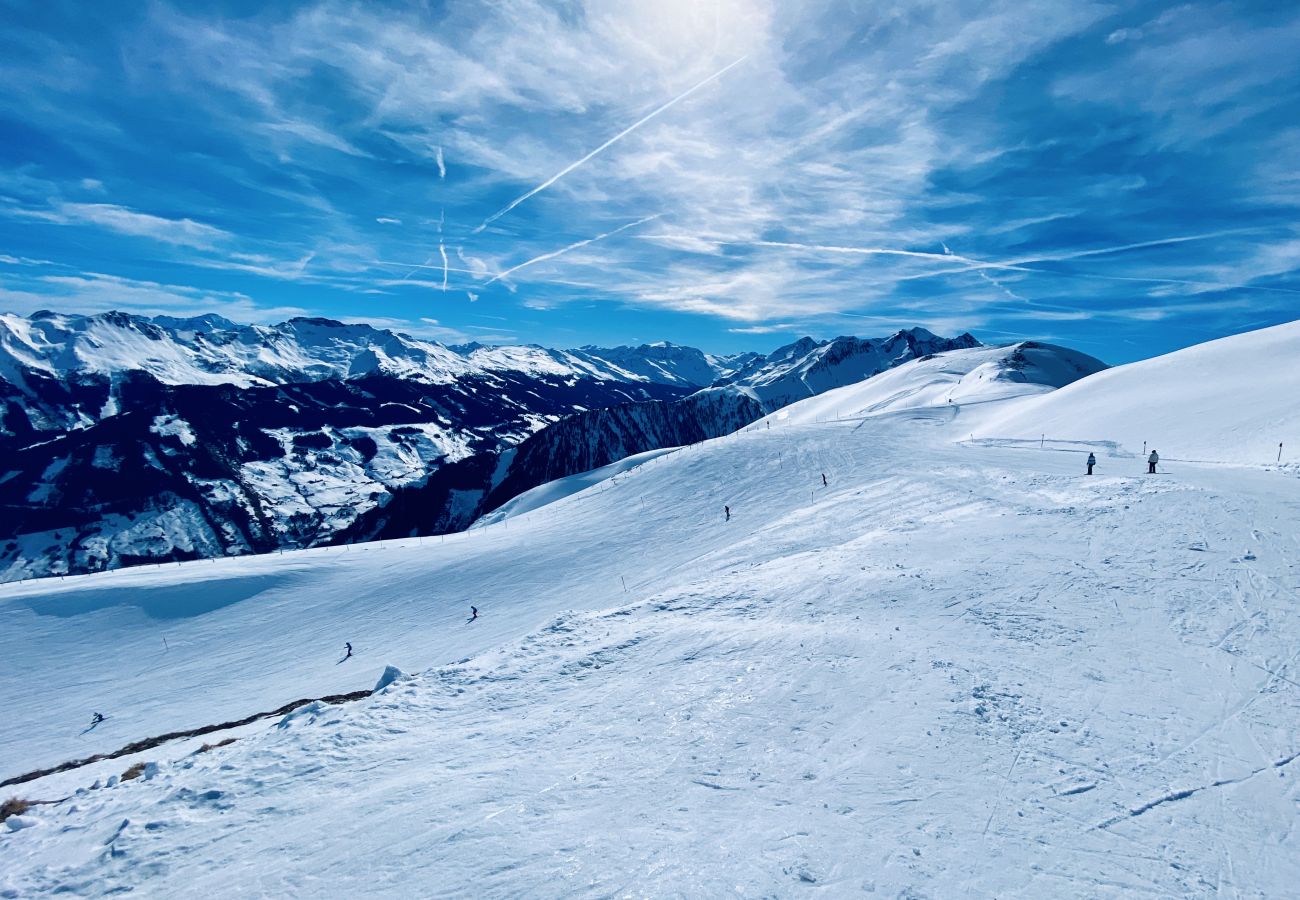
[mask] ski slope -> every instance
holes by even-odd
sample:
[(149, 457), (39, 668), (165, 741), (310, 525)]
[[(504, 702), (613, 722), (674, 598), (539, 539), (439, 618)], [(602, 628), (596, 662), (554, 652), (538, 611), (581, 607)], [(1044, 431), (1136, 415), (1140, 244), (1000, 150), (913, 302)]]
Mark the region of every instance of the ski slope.
[[(1099, 442), (1102, 477), (1081, 477), (1083, 454), (962, 440), (999, 410), (999, 401), (941, 404), (824, 421), (797, 406), (788, 420), (669, 453), (575, 494), (455, 537), (134, 570), (0, 587), (0, 702), (10, 726), (0, 733), (0, 778), (165, 731), (229, 719), (296, 699), (371, 687), (387, 663), (412, 674), (362, 702), (316, 707), (240, 730), (237, 743), (196, 755), (192, 743), (144, 754), (159, 765), (140, 780), (90, 788), (130, 759), (18, 786), (14, 794), (58, 800), (0, 825), (0, 897), (64, 894), (375, 896), (788, 896), (808, 890), (929, 897), (1289, 896), (1300, 879), (1296, 823), (1300, 766), (1300, 480), (1294, 470), (1180, 463), (1173, 475), (1141, 477), (1140, 462)], [(94, 709), (111, 718), (79, 735)]]
[(999, 416), (990, 419), (975, 433), (981, 437), (1039, 440), (1041, 436), (1064, 441), (1115, 441), (1130, 453), (1140, 453), (1144, 443), (1166, 460), (1193, 460), (1261, 464), (1277, 462), (1280, 443), (1283, 461), (1300, 459), (1300, 320), (1286, 324), (1212, 341), (1158, 357), (1111, 369), (1022, 405), (1010, 406)]
[(1062, 347), (1034, 342), (1026, 342), (1005, 346), (959, 349), (915, 359), (878, 375), (801, 402), (771, 414), (762, 424), (804, 424), (840, 418), (869, 416), (901, 410), (958, 405), (970, 412), (973, 405), (1047, 393), (1105, 369), (1105, 364), (1093, 357)]
[(675, 447), (652, 450), (629, 456), (610, 464), (585, 472), (550, 481), (520, 494), (496, 509), (480, 517), (472, 527), (484, 527), (533, 511), (625, 473), (657, 458), (680, 449)]

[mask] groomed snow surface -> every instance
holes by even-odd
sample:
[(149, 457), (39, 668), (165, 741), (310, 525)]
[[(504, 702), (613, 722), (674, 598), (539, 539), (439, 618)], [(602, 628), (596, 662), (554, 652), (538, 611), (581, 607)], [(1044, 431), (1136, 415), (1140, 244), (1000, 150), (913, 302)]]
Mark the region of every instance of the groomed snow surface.
[[(195, 755), (192, 744), (153, 751), (143, 779), (88, 789), (134, 760), (119, 760), (9, 789), (30, 799), (68, 799), (8, 820), (0, 833), (0, 895), (140, 893), (149, 896), (767, 896), (876, 894), (891, 897), (1293, 896), (1300, 874), (1296, 824), (1300, 791), (1300, 478), (1294, 468), (1177, 463), (1147, 477), (1127, 435), (1090, 434), (1096, 445), (1001, 440), (987, 424), (1030, 396), (989, 403), (974, 398), (820, 421), (795, 407), (789, 420), (663, 455), (575, 494), (458, 536), (120, 572), (0, 589), (1, 778), (150, 735), (239, 717), (295, 699), (371, 687), (390, 663), (409, 673), (370, 698), (242, 728), (236, 743)], [(1233, 422), (1235, 407), (1206, 411), (1205, 431)], [(1100, 457), (1097, 477), (1081, 475), (1089, 447)], [(1197, 384), (1158, 399), (1186, 404)], [(80, 735), (94, 709), (110, 719)], [(1293, 401), (1271, 392), (1277, 419)]]

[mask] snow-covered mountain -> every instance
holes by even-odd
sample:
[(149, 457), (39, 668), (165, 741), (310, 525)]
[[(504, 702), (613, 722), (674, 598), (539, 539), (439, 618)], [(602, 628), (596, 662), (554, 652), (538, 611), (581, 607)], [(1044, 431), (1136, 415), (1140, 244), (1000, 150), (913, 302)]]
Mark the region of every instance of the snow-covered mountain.
[(1047, 394), (1107, 369), (1105, 362), (1068, 348), (1036, 342), (1021, 342), (1012, 345), (951, 350), (915, 358), (877, 376), (799, 403), (770, 415), (772, 423), (806, 423), (839, 418), (861, 418), (907, 409), (942, 408), (962, 409), (969, 419), (974, 405), (1032, 395)]
[[(1295, 574), (1300, 568), (1300, 481), (1293, 467), (1182, 463), (1170, 474), (1150, 478), (1100, 418), (1090, 444), (1064, 444), (1070, 421), (1048, 429), (1046, 443), (970, 438), (970, 431), (1109, 381), (1105, 371), (1043, 396), (994, 358), (972, 365), (974, 354), (913, 362), (915, 394), (854, 384), (788, 408), (788, 417), (656, 457), (578, 492), (466, 534), (166, 566), (0, 586), (1, 779), (172, 731), (239, 719), (298, 700), (372, 688), (388, 663), (409, 673), (355, 703), (323, 703), (3, 788), (36, 804), (0, 825), (0, 896), (104, 894), (413, 896), (435, 889), (449, 896), (796, 896), (978, 897), (1292, 896), (1300, 871), (1295, 845), (1300, 732)], [(1230, 393), (1207, 405), (1205, 378), (1145, 379), (1149, 397), (1171, 424), (1184, 418), (1225, 451), (1252, 447)], [(1215, 361), (1253, 367), (1260, 421), (1286, 420), (1300, 336), (1248, 335)], [(1028, 372), (1057, 373), (1048, 348), (1019, 347)], [(1102, 458), (1097, 477), (1081, 474), (1088, 450)], [(109, 718), (86, 731), (92, 710)]]
[(880, 339), (842, 337), (820, 342), (807, 337), (779, 349), (767, 356), (753, 358), (713, 384), (710, 390), (743, 394), (755, 400), (768, 412), (838, 387), (859, 382), (913, 359), (936, 353), (979, 346), (979, 342), (968, 332), (951, 339), (939, 337), (922, 328), (911, 328)]
[(393, 490), (422, 481), (444, 464), (505, 448), (566, 415), (625, 401), (675, 400), (728, 371), (727, 362), (686, 348), (666, 347), (627, 348), (558, 351), (535, 347), (472, 347), (456, 350), (393, 332), (319, 319), (297, 319), (275, 326), (240, 326), (216, 316), (147, 319), (122, 313), (80, 317), (39, 312), (29, 317), (0, 315), (0, 504), (9, 511), (0, 525), (0, 579), (84, 571), (148, 561), (261, 552), (333, 541), (369, 510), (386, 503)]
[(393, 501), (364, 515), (347, 533), (347, 540), (371, 540), (459, 530), (520, 494), (542, 484), (609, 465), (628, 456), (668, 447), (692, 444), (735, 431), (785, 404), (848, 384), (857, 383), (926, 355), (975, 347), (979, 343), (967, 333), (948, 340), (917, 327), (880, 339), (845, 337), (820, 342), (807, 337), (767, 355), (729, 361), (739, 368), (709, 387), (672, 402), (653, 401), (618, 404), (574, 414), (501, 451), (471, 458), (445, 468), (422, 484), (394, 492)]
[[(985, 423), (975, 434), (992, 439), (1041, 439), (1042, 434), (1058, 442), (1112, 440), (1125, 452), (1139, 454), (1144, 444), (1168, 460), (1195, 460), (1258, 464), (1300, 458), (1300, 321), (1212, 341), (1166, 355), (1115, 368), (1029, 403), (1011, 408)], [(1169, 403), (1170, 396), (1181, 398), (1178, 404)]]
[(569, 351), (530, 346), (447, 346), (389, 330), (319, 318), (296, 318), (273, 326), (239, 325), (214, 314), (185, 319), (161, 316), (149, 318), (118, 312), (86, 316), (39, 312), (27, 317), (0, 313), (0, 375), (19, 385), (26, 370), (65, 380), (84, 375), (114, 375), (143, 371), (166, 385), (229, 384), (243, 387), (384, 375), (439, 385), (486, 371), (699, 387), (731, 372), (730, 358), (712, 357), (694, 349), (665, 344), (607, 349), (592, 347)]
[[(857, 382), (805, 399), (752, 422), (746, 430), (769, 429), (774, 425), (809, 424), (839, 420), (860, 420), (908, 410), (939, 413), (947, 422), (962, 414), (964, 426), (980, 420), (986, 403), (1000, 408), (998, 401), (1049, 393), (1107, 368), (1104, 362), (1064, 347), (1034, 342), (1021, 342), (1013, 345), (954, 349), (900, 361), (895, 367)], [(563, 474), (532, 487), (519, 473), (562, 471), (557, 458), (590, 462), (603, 458), (590, 445), (555, 453), (556, 446), (579, 441), (585, 436), (618, 433), (620, 449), (657, 444), (671, 448), (670, 435), (683, 438), (678, 445), (695, 444), (703, 436), (672, 429), (665, 434), (647, 433), (648, 419), (628, 414), (648, 409), (676, 410), (735, 396), (749, 400), (751, 413), (759, 408), (745, 393), (705, 390), (670, 404), (630, 404), (571, 417), (543, 431), (506, 452), (505, 477), (485, 500), (484, 507), (493, 511), (479, 519), (483, 523), (495, 523), (535, 509), (657, 457), (663, 450), (632, 453), (615, 461), (573, 474)], [(549, 452), (551, 456), (539, 461), (532, 457)], [(586, 428), (574, 428), (578, 422), (586, 422)]]
[[(948, 341), (916, 328), (881, 340), (800, 341), (767, 356), (718, 357), (667, 343), (557, 351), (533, 346), (445, 346), (394, 332), (322, 319), (294, 319), (276, 326), (241, 326), (217, 316), (148, 319), (123, 313), (77, 316), (44, 313), (0, 316), (0, 451), (8, 461), (0, 477), (0, 504), (13, 511), (0, 526), (0, 580), (89, 571), (154, 561), (230, 555), (459, 529), (520, 491), (642, 451), (698, 441), (733, 431), (786, 402), (870, 375), (915, 356), (974, 343), (968, 334)], [(562, 427), (531, 443), (526, 439), (562, 420)]]

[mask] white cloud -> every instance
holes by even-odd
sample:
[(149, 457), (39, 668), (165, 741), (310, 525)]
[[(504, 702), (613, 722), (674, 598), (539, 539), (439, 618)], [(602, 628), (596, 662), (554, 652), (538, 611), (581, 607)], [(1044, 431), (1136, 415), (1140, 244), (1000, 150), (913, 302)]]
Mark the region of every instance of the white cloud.
[(264, 306), (243, 293), (209, 290), (189, 286), (133, 279), (103, 273), (83, 272), (75, 275), (47, 275), (34, 279), (18, 289), (0, 285), (0, 305), (11, 311), (26, 314), (42, 309), (57, 309), (61, 311), (91, 313), (120, 309), (146, 315), (193, 315), (214, 312), (236, 321), (270, 323), (305, 314), (306, 310), (293, 306)]
[(137, 211), (118, 205), (103, 203), (79, 203), (59, 202), (46, 209), (12, 209), (10, 214), (65, 225), (93, 225), (126, 235), (148, 238), (162, 243), (199, 249), (209, 249), (232, 237), (230, 233), (219, 228), (187, 218), (174, 219)]
[[(532, 296), (524, 306), (550, 309), (572, 297), (691, 312), (763, 330), (857, 314), (874, 325), (903, 308), (919, 319), (973, 321), (981, 303), (1007, 309), (1049, 278), (1129, 282), (1135, 292), (1211, 290), (1297, 265), (1280, 240), (1271, 251), (1221, 253), (1196, 271), (1129, 268), (1130, 257), (1059, 247), (1042, 235), (1087, 233), (1097, 208), (1128, 193), (1148, 202), (1167, 186), (1160, 173), (1119, 160), (1111, 173), (1001, 194), (986, 170), (1014, 171), (1036, 153), (1081, 153), (1080, 143), (1128, 138), (1029, 131), (990, 107), (1018, 110), (1017, 67), (1032, 61), (1048, 106), (1115, 106), (1149, 145), (1182, 147), (1212, 139), (1247, 119), (1277, 109), (1279, 73), (1291, 72), (1300, 26), (1282, 14), (1268, 30), (1232, 18), (1230, 5), (1182, 8), (1121, 29), (1113, 7), (1099, 3), (921, 0), (900, 4), (727, 0), (662, 2), (503, 0), (499, 3), (380, 9), (343, 0), (316, 0), (285, 15), (208, 18), (156, 4), (122, 65), (141, 82), (164, 72), (171, 87), (240, 145), (220, 175), (293, 207), (288, 233), (258, 247), (194, 218), (171, 218), (111, 204), (60, 204), (28, 215), (86, 224), (201, 251), (193, 265), (351, 291), (452, 290), (474, 302), (490, 282)], [(1280, 127), (1255, 175), (1264, 203), (1299, 197), (1293, 135)], [(1074, 54), (1060, 67), (1042, 65), (1057, 42), (1082, 35), (1106, 68)], [(61, 196), (59, 188), (37, 193), (36, 174), (0, 173), (13, 196)], [(1116, 216), (1113, 245), (1156, 248), (1147, 231), (1127, 232)], [(610, 224), (652, 218), (656, 224), (611, 241)], [(1077, 260), (1079, 273), (1027, 271), (1036, 263)], [(327, 71), (330, 95), (323, 103), (305, 74)], [(483, 216), (513, 197), (506, 214), (477, 235)], [(378, 168), (405, 173), (399, 194), (378, 177)], [(342, 214), (349, 185), (361, 186), (366, 201)], [(969, 258), (945, 257), (938, 248), (956, 238)]]
[(729, 333), (740, 334), (765, 334), (789, 332), (796, 330), (795, 326), (788, 324), (775, 324), (771, 325), (765, 325), (728, 328)]

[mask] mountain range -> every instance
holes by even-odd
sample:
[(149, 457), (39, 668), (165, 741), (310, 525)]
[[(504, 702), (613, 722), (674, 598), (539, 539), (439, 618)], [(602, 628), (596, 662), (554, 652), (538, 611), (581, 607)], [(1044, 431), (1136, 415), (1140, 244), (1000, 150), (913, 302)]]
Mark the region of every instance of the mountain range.
[(664, 342), (631, 347), (555, 350), (532, 346), (445, 345), (373, 326), (302, 317), (273, 326), (241, 325), (215, 315), (150, 318), (119, 312), (87, 316), (44, 312), (0, 315), (0, 505), (0, 580), (85, 572), (142, 563), (242, 554), (458, 530), (523, 490), (643, 451), (686, 444), (728, 433), (786, 404), (862, 379), (923, 355), (979, 345), (968, 333), (949, 340), (915, 328), (881, 339), (800, 340), (768, 354), (713, 355)]

